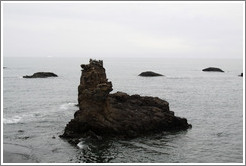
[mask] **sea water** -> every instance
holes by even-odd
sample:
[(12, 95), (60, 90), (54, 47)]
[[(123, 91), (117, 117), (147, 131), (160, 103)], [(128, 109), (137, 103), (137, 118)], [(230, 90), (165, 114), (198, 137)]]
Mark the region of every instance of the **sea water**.
[[(243, 157), (243, 78), (238, 76), (243, 70), (243, 60), (237, 59), (175, 59), (153, 58), (102, 58), (108, 79), (113, 83), (113, 92), (122, 91), (131, 95), (138, 94), (145, 96), (156, 96), (169, 102), (170, 110), (174, 111), (176, 116), (187, 118), (188, 123), (192, 124), (192, 128), (185, 131), (175, 132), (167, 132), (130, 139), (88, 139), (84, 138), (76, 145), (70, 143), (65, 139), (59, 137), (63, 132), (66, 125), (72, 118), (77, 109), (77, 91), (81, 74), (80, 64), (89, 64), (89, 58), (9, 58), (5, 57), (3, 61), (3, 84), (2, 122), (3, 128), (3, 149), (8, 156), (2, 161), (9, 162), (8, 158), (13, 156), (11, 162), (72, 163), (89, 162), (136, 163), (243, 163)], [(40, 71), (54, 72), (59, 77), (49, 78), (25, 79), (21, 76), (30, 75)], [(144, 71), (152, 71), (165, 75), (162, 77), (141, 77), (137, 75)], [(202, 72), (202, 69), (210, 66), (221, 68), (225, 73), (215, 72)]]

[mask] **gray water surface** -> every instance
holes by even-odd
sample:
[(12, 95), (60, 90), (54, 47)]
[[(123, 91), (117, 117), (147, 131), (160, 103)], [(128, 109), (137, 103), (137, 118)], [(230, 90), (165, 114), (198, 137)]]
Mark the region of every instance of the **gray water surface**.
[[(113, 92), (121, 91), (131, 94), (139, 94), (145, 96), (156, 96), (169, 102), (170, 110), (174, 111), (176, 116), (185, 117), (193, 127), (187, 131), (173, 132), (166, 132), (133, 139), (119, 139), (113, 138), (100, 140), (84, 139), (76, 146), (71, 144), (66, 140), (59, 137), (77, 109), (77, 93), (81, 72), (80, 64), (85, 64), (89, 63), (89, 58), (4, 58), (3, 65), (7, 67), (3, 71), (3, 149), (6, 153), (4, 160), (6, 162), (76, 163), (83, 162), (89, 162), (136, 163), (243, 163), (243, 77), (237, 77), (243, 70), (243, 61), (223, 59), (218, 60), (200, 59), (157, 59), (145, 58), (141, 59), (127, 58), (103, 58), (108, 80), (113, 84)], [(56, 73), (58, 78), (34, 79), (22, 79), (23, 75), (30, 75), (39, 71), (48, 71)], [(150, 70), (164, 75), (164, 77), (155, 77), (151, 78), (139, 77), (138, 73)], [(219, 67), (226, 73), (214, 73), (202, 72), (202, 69), (210, 66)], [(10, 162), (9, 158), (11, 153), (13, 157)]]

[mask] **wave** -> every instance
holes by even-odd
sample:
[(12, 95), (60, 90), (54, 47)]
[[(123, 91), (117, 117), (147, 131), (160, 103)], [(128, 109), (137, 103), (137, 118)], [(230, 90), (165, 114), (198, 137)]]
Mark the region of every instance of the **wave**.
[(66, 103), (61, 105), (60, 106), (59, 108), (63, 110), (66, 110), (70, 108), (75, 107), (77, 103), (68, 102), (70, 103)]
[(84, 142), (82, 141), (78, 143), (77, 146), (79, 149), (84, 149), (85, 147)]
[(5, 118), (3, 118), (3, 124), (15, 124), (20, 123), (24, 121), (26, 122), (27, 121), (33, 120), (33, 119), (38, 117), (40, 115), (36, 113), (34, 113), (30, 114), (30, 113), (26, 114), (22, 114), (21, 116), (17, 115), (11, 117)]
[(3, 124), (15, 124), (20, 122), (22, 118), (21, 116), (15, 116), (11, 118), (3, 118)]
[[(43, 118), (46, 118), (52, 114), (50, 111), (52, 110), (49, 110), (49, 112), (38, 112), (27, 113), (19, 115), (10, 115), (6, 117), (3, 118), (3, 124), (17, 124), (23, 122), (29, 122), (35, 120), (37, 122), (44, 122)], [(77, 103), (69, 102), (70, 103), (65, 103), (60, 105), (59, 108), (61, 110), (67, 110), (71, 108), (75, 108)], [(49, 122), (50, 121), (46, 119), (45, 122)], [(55, 108), (54, 110), (56, 110)]]

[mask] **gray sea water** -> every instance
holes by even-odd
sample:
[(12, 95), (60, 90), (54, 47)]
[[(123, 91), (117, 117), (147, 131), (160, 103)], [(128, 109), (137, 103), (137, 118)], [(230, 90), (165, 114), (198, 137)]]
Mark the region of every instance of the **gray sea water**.
[[(243, 70), (243, 60), (233, 59), (180, 59), (134, 58), (102, 58), (108, 79), (113, 83), (113, 92), (121, 91), (131, 94), (139, 94), (145, 96), (156, 96), (169, 102), (170, 110), (174, 111), (176, 116), (185, 117), (193, 127), (187, 131), (175, 132), (166, 132), (128, 140), (110, 139), (105, 140), (84, 139), (76, 146), (71, 144), (66, 140), (59, 137), (77, 109), (77, 90), (81, 74), (80, 64), (85, 64), (89, 63), (89, 58), (3, 58), (3, 66), (8, 68), (3, 69), (3, 102), (2, 106), (3, 148), (5, 155), (4, 162), (76, 163), (82, 162), (142, 163), (243, 163), (243, 157), (243, 87), (243, 77), (238, 76)], [(48, 71), (56, 73), (58, 78), (32, 79), (23, 79), (23, 75), (30, 75), (39, 71)], [(162, 77), (149, 78), (139, 77), (138, 74), (148, 70), (166, 75)], [(202, 72), (202, 69), (210, 66), (219, 67), (226, 73), (216, 73)]]

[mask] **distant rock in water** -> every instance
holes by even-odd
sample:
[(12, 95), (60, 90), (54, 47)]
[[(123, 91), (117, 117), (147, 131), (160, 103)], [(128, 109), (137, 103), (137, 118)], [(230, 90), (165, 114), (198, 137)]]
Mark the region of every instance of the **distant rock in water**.
[(239, 76), (243, 77), (243, 73), (242, 72)]
[(90, 60), (89, 65), (81, 65), (82, 69), (82, 74), (80, 80), (80, 84), (78, 87), (78, 96), (79, 110), (75, 112), (74, 117), (66, 126), (63, 135), (60, 137), (69, 138), (77, 138), (91, 136), (101, 137), (102, 136), (125, 137), (129, 138), (152, 133), (164, 131), (177, 130), (185, 130), (191, 127), (191, 125), (187, 123), (187, 119), (174, 116), (174, 112), (169, 110), (169, 104), (168, 102), (157, 97), (153, 97), (136, 95), (129, 95), (123, 92), (120, 92), (109, 94), (112, 90), (112, 83), (108, 81), (103, 65), (103, 61)]
[(161, 74), (150, 71), (145, 71), (147, 72), (143, 72), (138, 75), (140, 76), (149, 77), (160, 76), (164, 76)]
[(6, 69), (8, 67), (3, 67), (3, 69)]
[(208, 67), (210, 68), (206, 68), (201, 71), (205, 71), (206, 73), (206, 71), (211, 72), (225, 72), (219, 68), (213, 67)]
[(22, 77), (25, 78), (40, 78), (55, 77), (59, 77), (55, 74), (50, 72), (38, 72), (36, 73), (32, 74), (34, 75), (29, 76), (27, 75)]

